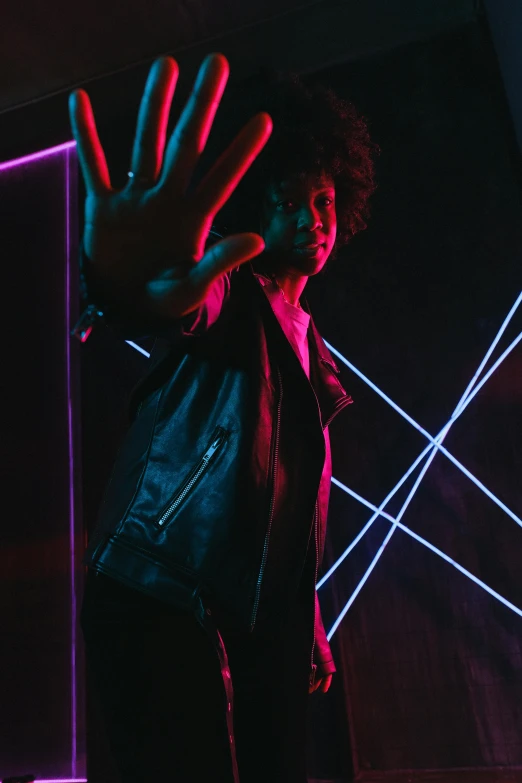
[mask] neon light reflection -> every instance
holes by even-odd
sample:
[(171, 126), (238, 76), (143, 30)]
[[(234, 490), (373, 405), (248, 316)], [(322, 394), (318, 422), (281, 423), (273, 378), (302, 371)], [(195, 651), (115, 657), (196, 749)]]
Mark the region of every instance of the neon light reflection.
[[(378, 509), (332, 477), (332, 482), (370, 508), (374, 508), (376, 512), (353, 542), (319, 582), (317, 589), (325, 582), (354, 547), (380, 514), (394, 523), (364, 575), (337, 619), (328, 633), (329, 640), (332, 636), (367, 580), (381, 556), (387, 544), (398, 527), (450, 563), (474, 582), (522, 617), (522, 612), (510, 602), (439, 550), (399, 522), (402, 517), (448, 432), (455, 421), (497, 368), (522, 338), (522, 333), (517, 337), (498, 359), (474, 391), (472, 390), (493, 351), (522, 300), (522, 292), (505, 319), (495, 338), (456, 407), (450, 420), (441, 431), (433, 443), (430, 455), (409, 494), (395, 519), (382, 510), (427, 452), (426, 448), (381, 505)], [(468, 472), (465, 468), (463, 472), (475, 482), (492, 499), (497, 502), (495, 496)], [(498, 505), (520, 524), (518, 517), (499, 501)], [(370, 382), (370, 386), (376, 389), (382, 398), (389, 399)], [(392, 407), (401, 411), (393, 402)], [(336, 350), (336, 355), (345, 360)], [(365, 378), (358, 370), (357, 375)]]

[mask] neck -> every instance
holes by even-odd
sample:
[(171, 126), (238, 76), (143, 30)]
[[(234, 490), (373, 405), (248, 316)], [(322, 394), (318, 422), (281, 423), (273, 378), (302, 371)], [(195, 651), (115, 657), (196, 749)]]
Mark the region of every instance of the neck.
[(287, 302), (295, 306), (299, 306), (299, 300), (308, 281), (308, 277), (300, 275), (295, 276), (287, 273), (279, 272), (273, 277), (281, 289)]

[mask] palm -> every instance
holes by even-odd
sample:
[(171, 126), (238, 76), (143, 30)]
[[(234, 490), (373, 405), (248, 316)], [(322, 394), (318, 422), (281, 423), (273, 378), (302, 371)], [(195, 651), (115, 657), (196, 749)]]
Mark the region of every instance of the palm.
[(222, 241), (205, 254), (204, 247), (213, 218), (226, 201), (249, 166), (266, 142), (271, 132), (271, 121), (267, 114), (256, 115), (243, 129), (197, 187), (189, 195), (187, 191), (197, 162), (206, 142), (228, 75), (228, 63), (222, 55), (211, 55), (202, 64), (192, 93), (170, 138), (166, 139), (167, 122), (178, 73), (177, 65), (172, 58), (161, 58), (152, 66), (141, 103), (132, 154), (131, 169), (134, 175), (123, 190), (112, 189), (105, 156), (98, 137), (89, 98), (82, 89), (73, 93), (70, 100), (71, 123), (87, 191), (85, 210), (84, 249), (103, 282), (122, 296), (129, 291), (136, 306), (165, 317), (179, 317), (199, 306), (214, 278), (263, 251), (263, 241), (257, 234), (240, 234)]

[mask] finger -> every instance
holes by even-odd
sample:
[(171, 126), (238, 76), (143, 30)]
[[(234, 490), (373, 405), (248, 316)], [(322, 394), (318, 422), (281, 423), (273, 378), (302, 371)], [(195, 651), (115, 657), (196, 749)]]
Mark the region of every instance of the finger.
[(136, 132), (131, 159), (131, 170), (135, 176), (135, 180), (139, 177), (154, 182), (160, 171), (164, 152), (169, 114), (179, 72), (178, 65), (172, 57), (164, 57), (155, 61), (150, 70), (139, 109)]
[(164, 173), (161, 181), (162, 185), (167, 183), (178, 192), (184, 192), (188, 185), (193, 171), (199, 157), (204, 148), (218, 107), (228, 79), (229, 69), (228, 60), (221, 54), (213, 54), (204, 59), (191, 94), (167, 146), (165, 157)]
[(264, 241), (259, 235), (246, 233), (229, 237), (212, 246), (194, 268), (192, 275), (195, 282), (200, 285), (206, 286), (222, 275), (261, 253), (264, 248)]
[(218, 212), (237, 186), (239, 182), (265, 145), (272, 131), (272, 121), (269, 115), (261, 112), (250, 120), (204, 178), (197, 188), (194, 194), (194, 200), (207, 215), (214, 215)]
[(77, 152), (87, 191), (91, 193), (99, 193), (111, 188), (110, 178), (105, 155), (98, 136), (95, 120), (89, 97), (85, 91), (80, 89), (70, 94), (69, 99), (69, 112), (72, 132), (77, 144)]
[(332, 681), (332, 677), (333, 676), (329, 675), (323, 679), (322, 684), (322, 690), (325, 694), (328, 691)]

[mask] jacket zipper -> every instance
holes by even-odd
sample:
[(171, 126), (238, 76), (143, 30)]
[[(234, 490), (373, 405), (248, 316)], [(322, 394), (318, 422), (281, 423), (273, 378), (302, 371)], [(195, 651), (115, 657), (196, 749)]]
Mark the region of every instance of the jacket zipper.
[[(318, 505), (316, 500), (314, 518), (314, 527), (315, 549), (316, 553), (315, 562), (315, 570), (313, 587), (315, 592), (317, 582), (319, 554), (318, 537)], [(315, 632), (315, 615), (316, 611), (315, 604), (315, 593), (314, 595), (314, 606), (313, 629), (313, 640), (311, 654), (311, 678), (312, 684), (315, 680), (315, 672), (317, 667), (314, 663), (314, 655), (316, 639)]]
[(163, 527), (180, 505), (206, 471), (216, 454), (223, 445), (226, 439), (227, 432), (219, 426), (214, 434), (212, 442), (201, 459), (194, 468), (180, 489), (172, 499), (167, 507), (156, 522), (159, 527)]
[(281, 416), (282, 400), (283, 392), (281, 375), (279, 367), (277, 371), (278, 381), (278, 397), (276, 411), (276, 418), (271, 479), (272, 481), (272, 492), (269, 511), (269, 517), (267, 530), (265, 536), (262, 559), (257, 581), (254, 605), (252, 613), (250, 630), (253, 631), (256, 621), (260, 598), (260, 593), (262, 581), (267, 559), (269, 541), (275, 509), (276, 477), (277, 472)]

